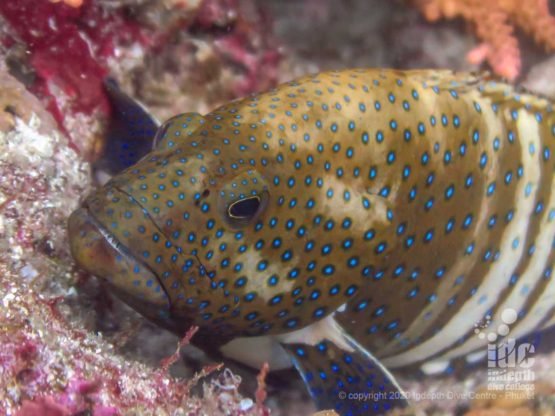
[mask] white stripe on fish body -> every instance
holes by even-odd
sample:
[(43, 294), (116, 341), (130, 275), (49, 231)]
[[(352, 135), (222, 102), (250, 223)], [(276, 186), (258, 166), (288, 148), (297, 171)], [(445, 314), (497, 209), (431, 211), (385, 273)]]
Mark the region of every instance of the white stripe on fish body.
[[(388, 356), (387, 349), (396, 344), (391, 342), (379, 355), (385, 355), (384, 363), (392, 368), (408, 365), (430, 359), (444, 360), (465, 355), (485, 346), (488, 340), (474, 335), (475, 324), (481, 321), (490, 309), (495, 309), (490, 328), (496, 328), (502, 324), (501, 315), (505, 309), (513, 309), (519, 312), (523, 309), (532, 290), (542, 279), (545, 269), (551, 267), (553, 260), (550, 256), (555, 231), (552, 210), (555, 205), (552, 177), (543, 177), (541, 172), (543, 141), (553, 140), (553, 137), (542, 137), (541, 127), (533, 114), (522, 109), (518, 113), (516, 125), (517, 141), (521, 145), (524, 174), (520, 180), (515, 193), (515, 212), (513, 220), (507, 225), (501, 241), (500, 256), (492, 265), (474, 295), (470, 297), (445, 326), (437, 333), (423, 342), (398, 354)], [(523, 336), (537, 328), (553, 312), (552, 303), (555, 298), (555, 285), (547, 285), (544, 291), (522, 320), (516, 324), (511, 337)], [(545, 206), (538, 235), (527, 238), (527, 230), (537, 202), (542, 200), (543, 195), (537, 195), (542, 180), (551, 182), (549, 201)], [(415, 336), (422, 332), (424, 312), (409, 327), (406, 333)], [(511, 277), (521, 262), (528, 262), (526, 270), (522, 273), (516, 284), (510, 286)], [(448, 274), (453, 277), (457, 276), (459, 271), (468, 267), (468, 260), (462, 257)], [(497, 166), (489, 172), (489, 176), (500, 181), (504, 172)], [(536, 246), (536, 250), (531, 259), (527, 258), (527, 248), (532, 241)], [(449, 279), (445, 278), (441, 289), (448, 290)], [(521, 242), (515, 250), (513, 243), (517, 237)], [(545, 128), (542, 135), (549, 136), (553, 134)], [(485, 140), (491, 143), (495, 134), (491, 134)], [(509, 109), (505, 109), (505, 117), (510, 118)], [(481, 206), (480, 213), (487, 211), (486, 206)], [(463, 344), (458, 343), (464, 337), (468, 338)], [(502, 293), (511, 290), (507, 297)], [(533, 188), (526, 190), (529, 183)], [(491, 119), (489, 126), (494, 125)], [(486, 218), (482, 214), (482, 221)]]
[[(528, 299), (527, 295), (533, 293), (533, 288), (540, 284), (543, 277), (543, 273), (550, 253), (555, 228), (549, 221), (549, 210), (545, 208), (542, 221), (539, 227), (540, 232), (534, 239), (531, 235), (533, 243), (537, 248), (533, 256), (529, 259), (526, 248), (530, 245), (526, 238), (526, 232), (522, 232), (504, 239), (505, 246), (502, 252), (513, 254), (519, 263), (508, 274), (509, 279), (522, 262), (528, 262), (527, 267), (518, 280), (510, 289), (509, 295), (504, 299), (492, 305), (496, 309), (491, 319), (490, 327), (495, 332), (496, 328), (503, 324), (502, 315), (504, 311), (508, 309), (518, 311), (523, 310)], [(519, 208), (527, 211), (529, 219), (538, 200), (542, 200), (542, 196), (538, 194), (540, 182), (547, 180), (553, 184), (551, 178), (540, 177), (541, 152), (537, 151), (532, 154), (527, 150), (529, 145), (534, 145), (537, 149), (541, 149), (540, 131), (534, 116), (528, 113), (520, 112), (518, 121), (519, 135), (524, 143), (523, 162), (526, 171), (534, 173), (527, 177), (523, 185), (532, 184), (533, 191), (526, 197), (522, 189), (517, 190), (516, 196), (520, 198), (521, 204)], [(541, 317), (533, 318), (534, 312), (532, 310), (527, 312), (526, 317), (517, 323), (515, 328), (510, 334), (512, 338), (522, 336), (539, 326), (539, 322), (543, 319), (548, 311), (544, 311)], [(448, 351), (443, 357), (448, 358), (453, 358), (473, 351), (483, 346), (485, 341), (476, 336), (471, 336), (464, 344)], [(520, 240), (518, 253), (511, 253), (510, 246), (516, 237)], [(506, 273), (499, 283), (499, 296), (503, 289), (509, 286)], [(555, 202), (555, 196), (552, 192), (547, 207), (554, 206)], [(485, 277), (485, 283), (490, 279), (495, 283), (496, 275), (492, 274)], [(503, 263), (503, 255), (498, 261)], [(534, 308), (538, 305), (536, 301)], [(475, 322), (479, 321), (480, 317)]]
[[(552, 311), (547, 313), (548, 319), (546, 319), (544, 323), (541, 325), (540, 329), (543, 330), (547, 329), (555, 325), (555, 297), (553, 294), (549, 294), (549, 296), (543, 300), (542, 304), (541, 304), (544, 308), (547, 307), (551, 309), (551, 310)], [(544, 310), (542, 308), (542, 316)]]
[[(533, 259), (518, 283), (530, 281), (529, 286), (520, 286), (520, 291), (515, 287), (514, 291), (525, 297), (526, 293), (534, 293), (533, 287), (540, 292), (538, 298), (530, 305), (524, 317), (516, 322), (510, 333), (512, 338), (519, 338), (529, 333), (531, 328), (547, 327), (546, 322), (555, 319), (554, 313), (555, 307), (555, 286), (551, 281), (552, 268), (555, 261), (555, 251), (553, 250), (555, 241), (555, 209), (555, 184), (552, 176), (542, 179), (549, 181), (548, 186), (550, 191), (549, 202), (541, 201), (544, 205), (538, 234), (533, 242), (535, 249), (532, 258)], [(511, 302), (507, 301), (499, 308), (501, 313), (508, 308), (520, 310), (512, 306)], [(548, 170), (547, 173), (552, 175), (552, 170)]]
[[(458, 313), (440, 333), (413, 349), (409, 349), (403, 354), (394, 355), (395, 348), (398, 344), (397, 340), (393, 340), (379, 351), (379, 356), (387, 357), (383, 362), (392, 367), (405, 365), (420, 361), (432, 356), (451, 343), (459, 339), (466, 330), (473, 326), (475, 322), (481, 318), (495, 299), (491, 297), (488, 302), (477, 305), (477, 300), (483, 294), (489, 293), (501, 282), (491, 282), (489, 287), (482, 287), (476, 295), (470, 298)], [(452, 291), (457, 278), (472, 269), (480, 260), (478, 256), (460, 256), (448, 271), (437, 289), (438, 298), (447, 299)], [(413, 339), (420, 337), (433, 326), (437, 317), (444, 313), (444, 307), (438, 303), (434, 303), (428, 308), (424, 308), (403, 335), (404, 338)], [(475, 220), (479, 224), (472, 235), (466, 238), (470, 241), (479, 241), (487, 219), (488, 203), (491, 204), (492, 199), (482, 198), (480, 207), (477, 211), (481, 217)], [(486, 113), (487, 123), (490, 128), (489, 136), (485, 140), (491, 142), (497, 134), (501, 135), (504, 129), (503, 121), (492, 112)], [(509, 265), (500, 260), (497, 264), (499, 270), (491, 275), (496, 275), (498, 279), (508, 280), (511, 274), (506, 272), (517, 264), (519, 258), (511, 257)], [(491, 161), (494, 165), (489, 171), (489, 176), (494, 178), (500, 175), (499, 162), (495, 159)], [(516, 230), (526, 231), (527, 223), (516, 224), (516, 220), (511, 226)], [(532, 209), (520, 216), (523, 221), (527, 221)], [(508, 250), (503, 251), (508, 254)]]

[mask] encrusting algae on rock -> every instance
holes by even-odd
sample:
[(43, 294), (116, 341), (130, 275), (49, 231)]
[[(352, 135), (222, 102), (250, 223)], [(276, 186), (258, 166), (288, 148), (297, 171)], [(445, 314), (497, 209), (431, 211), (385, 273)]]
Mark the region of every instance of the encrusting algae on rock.
[(203, 387), (204, 400), (191, 394), (190, 389), (199, 379), (177, 380), (169, 375), (166, 368), (154, 369), (120, 355), (111, 344), (91, 332), (74, 326), (80, 314), (92, 312), (84, 310), (76, 311), (71, 305), (76, 296), (74, 274), (67, 246), (66, 225), (67, 216), (76, 205), (80, 194), (89, 189), (89, 165), (81, 160), (69, 146), (68, 141), (56, 128), (56, 124), (37, 99), (0, 66), (0, 102), (4, 110), (0, 116), (0, 240), (0, 413), (8, 415), (31, 416), (50, 414), (58, 416), (87, 412), (102, 416), (157, 412), (161, 415), (178, 415), (203, 410), (215, 415), (241, 411), (247, 415), (259, 415), (263, 408), (238, 393), (240, 379), (227, 371)]

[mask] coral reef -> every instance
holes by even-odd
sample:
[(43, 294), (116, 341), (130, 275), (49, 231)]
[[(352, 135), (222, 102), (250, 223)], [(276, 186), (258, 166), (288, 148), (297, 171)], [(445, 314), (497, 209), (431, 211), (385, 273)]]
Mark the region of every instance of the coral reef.
[(400, 0), (385, 1), (379, 0), (311, 0), (287, 2), (276, 0), (264, 2), (274, 22), (274, 33), (281, 43), (282, 61), (280, 68), (280, 80), (285, 81), (308, 72), (349, 67), (450, 68), (461, 70), (477, 69), (465, 60), (464, 55), (474, 42), (471, 34), (460, 30), (459, 26), (452, 24), (441, 24), (431, 25), (424, 20), (419, 11)]
[(550, 15), (548, 0), (432, 0), (414, 0), (414, 4), (418, 7), (429, 21), (436, 21), (441, 18), (451, 19), (457, 17), (461, 17), (473, 25), (477, 35), (483, 42), (467, 54), (467, 59), (474, 64), (479, 64), (486, 59), (496, 73), (511, 80), (515, 80), (519, 74), (521, 66), (521, 53), (514, 32), (516, 26), (534, 38), (536, 42), (550, 51), (555, 50), (555, 17)]
[[(42, 99), (64, 133), (70, 137), (71, 145), (88, 159), (93, 159), (100, 153), (106, 121), (110, 113), (110, 107), (102, 83), (107, 75), (118, 79), (133, 94), (148, 100), (152, 97), (145, 89), (155, 88), (156, 101), (171, 102), (179, 87), (182, 96), (201, 95), (193, 86), (202, 86), (206, 100), (191, 100), (181, 104), (190, 111), (202, 110), (236, 96), (250, 93), (274, 85), (277, 76), (275, 68), (280, 57), (264, 29), (264, 19), (258, 8), (254, 6), (239, 10), (239, 0), (150, 1), (141, 0), (130, 3), (123, 1), (85, 0), (81, 3), (23, 0), (15, 2), (0, 2), (0, 15), (4, 28), (0, 33), (0, 43), (8, 56), (8, 62), (16, 62), (27, 75), (29, 88)], [(155, 75), (141, 68), (151, 68)], [(211, 97), (206, 90), (215, 89)], [(174, 114), (181, 109), (171, 108)], [(157, 86), (150, 87), (154, 79)], [(165, 101), (165, 95), (172, 96)]]
[[(1, 237), (0, 270), (0, 414), (23, 416), (45, 414), (59, 416), (84, 412), (104, 416), (134, 413), (181, 414), (264, 414), (266, 407), (238, 394), (240, 379), (227, 370), (203, 387), (204, 399), (190, 395), (190, 388), (215, 367), (208, 368), (189, 381), (177, 380), (169, 375), (168, 368), (177, 358), (172, 358), (156, 368), (123, 358), (112, 345), (90, 331), (73, 326), (68, 315), (75, 314), (67, 300), (76, 296), (71, 262), (66, 243), (65, 229), (66, 217), (76, 205), (79, 197), (89, 186), (89, 167), (68, 144), (68, 140), (56, 129), (56, 123), (33, 96), (0, 66), (0, 102), (4, 110), (0, 115), (0, 233)], [(186, 344), (192, 335), (191, 331), (179, 345)]]
[[(88, 2), (77, 9), (64, 3), (54, 3), (47, 1), (34, 2), (25, 0), (18, 2), (1, 2), (0, 12), (7, 24), (7, 32), (1, 42), (5, 45), (9, 45), (15, 51), (13, 42), (19, 42), (26, 55), (24, 64), (32, 71), (33, 79), (30, 85), (32, 91), (44, 100), (48, 109), (55, 118), (61, 128), (72, 140), (72, 145), (83, 154), (89, 154), (92, 150), (87, 142), (79, 139), (85, 135), (84, 129), (96, 131), (100, 135), (99, 116), (107, 116), (109, 112), (109, 103), (103, 91), (102, 82), (109, 72), (107, 66), (109, 60), (114, 57), (121, 44), (130, 47), (147, 44), (148, 38), (145, 32), (136, 23), (126, 20), (121, 13), (107, 13), (96, 3)], [(74, 116), (77, 122), (71, 122), (70, 114)], [(102, 30), (97, 29), (102, 20)]]
[[(300, 2), (233, 0), (14, 0), (0, 3), (0, 414), (23, 415), (93, 413), (97, 415), (136, 414), (267, 414), (270, 407), (274, 416), (310, 414), (314, 408), (299, 380), (282, 382), (277, 387), (271, 373), (264, 389), (262, 371), (257, 391), (255, 378), (244, 377), (239, 391), (239, 377), (228, 370), (216, 371), (201, 353), (169, 333), (153, 326), (105, 292), (97, 281), (74, 269), (67, 247), (66, 217), (94, 184), (89, 163), (99, 155), (110, 110), (101, 82), (107, 73), (116, 78), (127, 92), (143, 101), (160, 120), (185, 111), (205, 112), (237, 96), (264, 89), (310, 71), (351, 66), (446, 67), (471, 70), (462, 53), (473, 43), (470, 35), (460, 32), (455, 25), (427, 25), (414, 8), (397, 7), (401, 2), (377, 0), (309, 0)], [(479, 385), (476, 380), (407, 381), (408, 388), (413, 392), (464, 391)], [(528, 74), (527, 85), (545, 92), (552, 84), (553, 64), (550, 60)], [(419, 406), (433, 414), (448, 414), (460, 405), (470, 407), (469, 401), (419, 402)], [(540, 374), (543, 369), (553, 368), (554, 357), (546, 356), (538, 362), (538, 377), (553, 379), (553, 373)], [(489, 411), (498, 403), (475, 404), (475, 411)], [(197, 378), (213, 370), (210, 382)], [(518, 406), (531, 408), (540, 402), (534, 401)], [(196, 369), (206, 369), (195, 378)], [(182, 355), (174, 353), (178, 344)]]
[[(157, 343), (150, 345), (135, 331), (132, 322), (145, 322), (131, 311), (111, 299), (89, 278), (73, 270), (67, 244), (66, 219), (82, 195), (87, 193), (92, 183), (90, 162), (98, 152), (110, 109), (101, 81), (109, 74), (121, 80), (126, 87), (136, 92), (143, 83), (132, 83), (151, 65), (165, 82), (157, 82), (157, 89), (166, 88), (175, 96), (180, 95), (175, 83), (178, 74), (186, 85), (207, 85), (194, 77), (206, 77), (204, 60), (208, 55), (217, 97), (206, 98), (202, 89), (187, 92), (189, 110), (201, 110), (242, 93), (272, 84), (273, 65), (278, 56), (258, 27), (249, 24), (236, 9), (238, 2), (180, 1), (135, 1), (131, 15), (125, 1), (85, 1), (80, 4), (24, 1), (0, 3), (0, 221), (0, 413), (25, 415), (50, 414), (58, 416), (85, 412), (97, 415), (130, 414), (266, 414), (264, 386), (258, 388), (256, 402), (239, 394), (240, 378), (227, 370), (214, 374), (210, 381), (200, 383), (199, 379), (220, 366), (205, 367), (195, 378), (176, 353), (162, 364), (160, 355), (170, 355), (177, 339), (156, 333)], [(234, 42), (235, 37), (259, 43), (237, 42), (232, 55), (217, 46), (218, 41)], [(171, 49), (188, 58), (186, 63), (178, 57), (170, 62)], [(189, 381), (169, 376), (177, 367), (177, 373), (187, 374)], [(150, 353), (142, 362), (140, 357), (149, 348), (156, 349), (157, 354)], [(193, 387), (203, 395), (202, 399), (190, 392)], [(8, 70), (22, 80), (22, 84), (8, 74)], [(172, 108), (165, 111), (176, 113), (181, 109)]]

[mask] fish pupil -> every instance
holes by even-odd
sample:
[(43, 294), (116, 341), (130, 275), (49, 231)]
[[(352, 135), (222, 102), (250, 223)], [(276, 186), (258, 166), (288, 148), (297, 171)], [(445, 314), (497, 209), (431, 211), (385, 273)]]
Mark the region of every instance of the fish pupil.
[(255, 196), (240, 200), (235, 202), (229, 206), (228, 213), (231, 218), (236, 218), (245, 219), (252, 218), (257, 212), (261, 202), (259, 196)]

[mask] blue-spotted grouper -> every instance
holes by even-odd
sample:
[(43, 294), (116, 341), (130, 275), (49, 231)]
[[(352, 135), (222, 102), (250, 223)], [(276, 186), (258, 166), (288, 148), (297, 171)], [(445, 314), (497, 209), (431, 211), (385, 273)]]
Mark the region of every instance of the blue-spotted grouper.
[[(475, 324), (488, 316), (493, 328), (510, 323), (510, 336), (517, 338), (554, 323), (555, 287), (551, 279), (554, 260), (555, 202), (553, 183), (555, 132), (553, 103), (482, 75), (431, 70), (410, 71), (357, 69), (308, 76), (258, 95), (231, 102), (206, 115), (184, 113), (165, 122), (156, 133), (154, 150), (89, 196), (68, 221), (72, 252), (79, 266), (104, 279), (116, 294), (151, 320), (182, 334), (191, 324), (201, 327), (195, 342), (207, 349), (255, 367), (268, 360), (271, 370), (295, 365), (320, 409), (335, 409), (342, 414), (380, 414), (391, 408), (406, 405), (397, 382), (388, 370), (463, 357), (485, 350), (488, 340), (475, 334)], [(350, 400), (353, 392), (373, 394), (371, 401)]]

